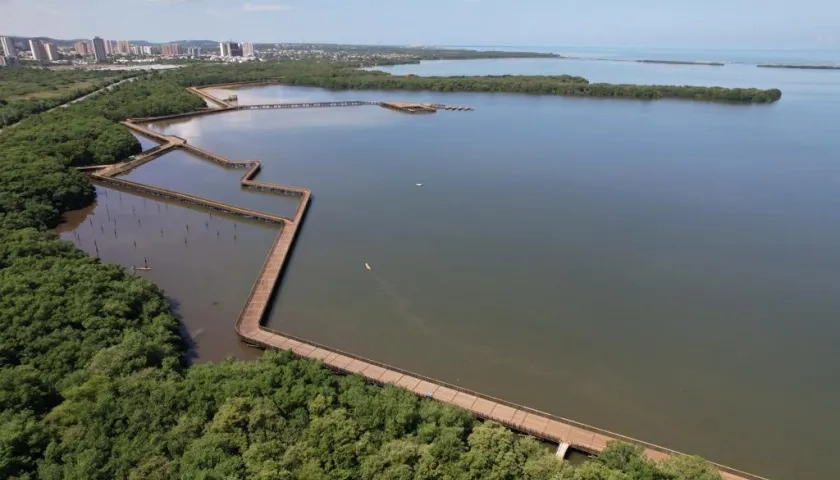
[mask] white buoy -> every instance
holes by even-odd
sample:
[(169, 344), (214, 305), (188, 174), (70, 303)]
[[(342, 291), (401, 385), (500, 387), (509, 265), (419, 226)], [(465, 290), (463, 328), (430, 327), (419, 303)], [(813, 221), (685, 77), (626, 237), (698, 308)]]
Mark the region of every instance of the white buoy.
[(371, 270), (371, 268), (369, 264), (367, 263), (365, 263), (365, 266), (367, 270)]

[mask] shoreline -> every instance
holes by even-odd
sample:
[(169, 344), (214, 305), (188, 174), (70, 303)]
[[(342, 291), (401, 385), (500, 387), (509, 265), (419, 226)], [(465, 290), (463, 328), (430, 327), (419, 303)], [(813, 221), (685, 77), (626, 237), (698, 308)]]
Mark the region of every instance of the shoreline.
[(757, 67), (760, 68), (787, 69), (793, 69), (816, 70), (840, 70), (840, 65), (809, 65), (787, 64), (758, 64)]
[[(377, 69), (375, 65), (366, 65), (359, 67), (340, 66), (316, 76), (293, 77), (289, 76), (242, 82), (221, 84), (230, 89), (272, 83), (294, 86), (306, 86), (338, 91), (364, 90), (484, 93), (502, 93), (639, 100), (646, 101), (666, 99), (727, 103), (736, 105), (773, 104), (783, 97), (780, 89), (737, 88), (709, 86), (594, 83), (583, 77), (570, 75), (537, 75), (421, 76), (411, 74), (397, 75)], [(227, 106), (232, 105), (220, 99), (211, 100), (197, 90), (214, 88), (211, 84), (189, 87), (191, 91), (214, 103)]]

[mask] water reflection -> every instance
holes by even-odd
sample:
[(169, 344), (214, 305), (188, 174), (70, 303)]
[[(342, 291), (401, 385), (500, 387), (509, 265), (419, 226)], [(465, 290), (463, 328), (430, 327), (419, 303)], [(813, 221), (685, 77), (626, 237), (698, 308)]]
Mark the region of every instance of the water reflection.
[(278, 232), (275, 228), (259, 222), (249, 222), (242, 219), (168, 203), (120, 191), (97, 187), (97, 200), (95, 204), (82, 210), (66, 213), (64, 222), (55, 230), (63, 237), (104, 262), (118, 264), (156, 282), (166, 293), (190, 343), (190, 359), (198, 361), (218, 361), (229, 356), (252, 358), (260, 353), (256, 350), (243, 346), (234, 333), (234, 325), (257, 274)]
[(299, 197), (280, 195), (241, 187), (239, 181), (245, 169), (229, 169), (180, 149), (168, 153), (120, 177), (132, 181), (196, 195), (233, 205), (244, 206), (267, 212), (293, 217), (299, 203)]

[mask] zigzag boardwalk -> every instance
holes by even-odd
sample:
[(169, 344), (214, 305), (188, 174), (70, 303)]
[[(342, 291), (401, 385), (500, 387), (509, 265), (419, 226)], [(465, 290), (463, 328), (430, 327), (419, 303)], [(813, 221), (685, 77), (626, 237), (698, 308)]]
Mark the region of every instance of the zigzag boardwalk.
[[(311, 193), (309, 189), (255, 181), (262, 165), (256, 161), (233, 161), (189, 144), (184, 139), (164, 135), (130, 121), (121, 122), (130, 129), (165, 143), (160, 149), (182, 148), (228, 168), (247, 168), (239, 182), (244, 186), (301, 197), (298, 209), (292, 218), (230, 205), (200, 197), (119, 179), (113, 177), (133, 167), (128, 163), (98, 168), (91, 175), (94, 180), (120, 188), (125, 188), (249, 217), (281, 224), (281, 229), (254, 284), (236, 323), (235, 330), (242, 340), (257, 347), (289, 350), (302, 357), (322, 360), (327, 366), (337, 372), (362, 375), (374, 383), (396, 385), (422, 396), (459, 406), (481, 418), (494, 420), (510, 428), (560, 445), (558, 456), (563, 456), (569, 447), (586, 452), (595, 453), (603, 450), (609, 442), (618, 440), (642, 446), (649, 459), (660, 460), (679, 452), (482, 394), (300, 338), (264, 327), (262, 322), (270, 307), (272, 297), (281, 278), (282, 272), (309, 204)], [(761, 477), (714, 463), (725, 480), (766, 480)], [(321, 106), (347, 106), (368, 102), (326, 102)], [(310, 108), (274, 105), (270, 108)], [(243, 107), (226, 107), (218, 110), (229, 111)], [(156, 155), (157, 151), (149, 151), (149, 155)], [(203, 91), (203, 96), (211, 96)]]

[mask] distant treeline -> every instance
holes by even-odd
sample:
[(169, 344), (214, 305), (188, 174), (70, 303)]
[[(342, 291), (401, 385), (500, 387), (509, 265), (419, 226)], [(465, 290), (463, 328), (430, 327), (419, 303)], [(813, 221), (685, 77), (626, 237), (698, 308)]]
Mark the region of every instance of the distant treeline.
[(310, 86), (341, 90), (403, 90), (424, 91), (518, 93), (588, 97), (601, 97), (651, 100), (669, 98), (738, 103), (771, 103), (780, 99), (783, 93), (777, 89), (733, 88), (714, 87), (591, 83), (583, 77), (570, 75), (532, 76), (517, 75), (432, 77), (407, 75), (392, 75), (384, 72), (363, 70), (345, 64), (322, 62), (261, 62), (242, 65), (232, 72), (226, 66), (196, 65), (180, 69), (173, 73), (185, 85), (205, 85), (227, 82), (227, 78), (236, 77), (236, 81), (253, 81), (276, 80), (289, 85)]
[(662, 60), (642, 59), (640, 60), (635, 60), (636, 62), (643, 63), (661, 64), (684, 65), (690, 65), (713, 66), (725, 66), (725, 64), (721, 62), (691, 61)]
[(783, 64), (759, 64), (758, 67), (761, 68), (768, 68), (791, 69), (802, 69), (825, 70), (840, 70), (840, 65), (805, 65)]
[(423, 90), (451, 92), (493, 92), (538, 94), (583, 97), (606, 97), (651, 100), (670, 98), (740, 103), (770, 103), (781, 99), (781, 91), (777, 89), (732, 88), (716, 87), (590, 83), (584, 78), (565, 75), (557, 76), (490, 76), (468, 77), (423, 77), (354, 72), (343, 76), (289, 78), (285, 81), (291, 84), (323, 87), (333, 89)]
[[(435, 60), (467, 60), (490, 59), (555, 58), (561, 58), (559, 55), (551, 53), (527, 52), (489, 51), (467, 50), (437, 50), (415, 49), (400, 50), (400, 54), (408, 55), (412, 58), (406, 59), (386, 59), (376, 58), (374, 62), (378, 65), (417, 64), (422, 61)], [(378, 52), (373, 51), (369, 53), (376, 56)]]

